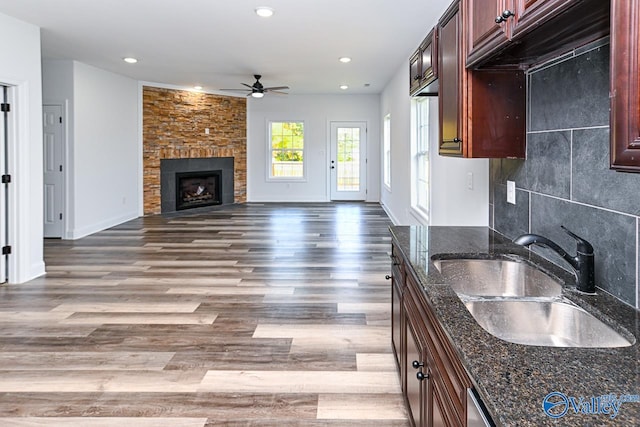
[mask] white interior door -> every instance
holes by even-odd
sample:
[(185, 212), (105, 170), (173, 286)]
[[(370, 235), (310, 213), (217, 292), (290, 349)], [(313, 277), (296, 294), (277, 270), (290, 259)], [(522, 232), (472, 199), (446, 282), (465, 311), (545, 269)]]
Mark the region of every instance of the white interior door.
[(63, 138), (62, 109), (62, 105), (45, 105), (43, 108), (43, 146), (44, 160), (43, 164), (44, 168), (44, 237), (51, 238), (61, 238), (63, 233), (63, 211), (64, 195), (63, 190), (64, 186), (63, 155), (64, 151)]
[(367, 163), (366, 148), (367, 127), (365, 122), (331, 122), (331, 152), (330, 161), (331, 189), (330, 196), (331, 200), (353, 200), (362, 201), (366, 200), (366, 167)]
[[(9, 127), (8, 112), (3, 110), (0, 114), (0, 175), (7, 175), (7, 158)], [(7, 184), (0, 184), (0, 247), (8, 245), (7, 208)], [(6, 282), (8, 278), (7, 271), (7, 255), (0, 255), (0, 283)], [(0, 85), (0, 104), (9, 104), (8, 93), (8, 87)]]

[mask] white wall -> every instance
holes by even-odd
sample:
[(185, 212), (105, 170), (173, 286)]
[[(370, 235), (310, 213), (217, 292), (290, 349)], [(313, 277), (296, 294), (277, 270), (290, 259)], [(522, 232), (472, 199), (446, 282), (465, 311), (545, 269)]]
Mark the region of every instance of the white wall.
[[(488, 226), (489, 220), (489, 159), (468, 159), (438, 156), (439, 139), (436, 133), (430, 142), (430, 169), (431, 191), (429, 224), (437, 226)], [(437, 99), (433, 98), (431, 103), (430, 118), (430, 123), (438, 123)]]
[(9, 140), (9, 172), (13, 178), (9, 188), (9, 243), (12, 247), (12, 253), (9, 257), (9, 282), (20, 283), (27, 281), (44, 273), (43, 250), (43, 202), (42, 103), (40, 33), (39, 28), (0, 13), (0, 83), (11, 86), (14, 97), (12, 111), (9, 118), (11, 133)]
[[(366, 121), (368, 126), (367, 151), (367, 201), (378, 201), (380, 182), (380, 145), (381, 137), (380, 100), (378, 95), (289, 95), (285, 97), (267, 95), (261, 99), (249, 99), (247, 110), (247, 200), (251, 202), (324, 202), (329, 200), (329, 161), (330, 137), (329, 126), (331, 121)], [(304, 121), (305, 131), (307, 178), (305, 182), (280, 183), (267, 180), (268, 120), (297, 121)]]
[[(433, 97), (430, 103), (430, 122), (433, 132), (430, 145), (430, 209), (428, 223), (432, 225), (488, 226), (489, 181), (488, 176), (489, 172), (488, 159), (464, 159), (439, 156), (437, 132), (438, 125), (437, 102)], [(381, 95), (381, 118), (387, 114), (391, 114), (391, 188), (390, 192), (381, 182), (381, 202), (394, 223), (406, 225), (420, 224), (421, 220), (412, 214), (411, 203), (411, 99), (409, 95), (409, 67), (408, 60), (398, 70)], [(473, 188), (469, 189), (467, 185), (468, 173), (473, 175)]]
[(409, 95), (409, 82), (408, 59), (406, 63), (403, 63), (381, 94), (381, 118), (390, 113), (391, 179), (390, 191), (381, 181), (381, 203), (394, 223), (406, 225), (419, 224), (418, 220), (410, 214), (411, 200), (411, 99)]
[(67, 168), (66, 185), (66, 207), (65, 238), (76, 239), (118, 224), (139, 216), (140, 185), (136, 185), (141, 174), (139, 142), (139, 86), (137, 81), (75, 61), (67, 60), (43, 60), (43, 94), (45, 103), (63, 104), (66, 116), (65, 137), (65, 151)]
[(72, 144), (73, 173), (71, 189), (70, 204), (73, 208), (72, 238), (79, 238), (137, 217), (139, 210), (139, 176), (141, 163), (138, 142), (138, 90), (138, 81), (74, 61), (74, 138)]

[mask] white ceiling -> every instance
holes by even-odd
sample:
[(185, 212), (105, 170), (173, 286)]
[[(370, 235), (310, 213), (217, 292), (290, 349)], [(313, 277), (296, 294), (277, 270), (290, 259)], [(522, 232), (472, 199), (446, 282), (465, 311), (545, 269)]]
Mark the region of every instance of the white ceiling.
[[(204, 91), (241, 87), (240, 83), (253, 84), (253, 74), (261, 74), (264, 86), (290, 85), (289, 93), (306, 94), (345, 93), (338, 88), (342, 84), (350, 85), (349, 93), (379, 93), (436, 22), (452, 0), (0, 0), (0, 12), (41, 27), (43, 58), (72, 59), (139, 80), (188, 87), (198, 84), (204, 86)], [(253, 11), (258, 6), (268, 6), (276, 10), (274, 16), (267, 19), (258, 17)], [(124, 63), (121, 58), (128, 56), (138, 57), (139, 63), (132, 65)], [(352, 63), (342, 64), (337, 60), (342, 56), (353, 57)]]

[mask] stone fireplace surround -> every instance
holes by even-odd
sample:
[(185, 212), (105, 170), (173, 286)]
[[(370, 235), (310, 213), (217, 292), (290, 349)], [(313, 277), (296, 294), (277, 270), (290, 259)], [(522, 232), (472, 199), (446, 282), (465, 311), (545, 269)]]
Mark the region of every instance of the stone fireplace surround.
[(181, 90), (143, 86), (143, 193), (144, 215), (161, 214), (161, 161), (172, 159), (233, 158), (233, 167), (234, 203), (246, 203), (246, 98), (225, 96)]
[(213, 157), (209, 158), (161, 159), (160, 166), (161, 213), (176, 212), (176, 173), (189, 172), (199, 172), (217, 170), (222, 171), (222, 204), (234, 203), (234, 157)]

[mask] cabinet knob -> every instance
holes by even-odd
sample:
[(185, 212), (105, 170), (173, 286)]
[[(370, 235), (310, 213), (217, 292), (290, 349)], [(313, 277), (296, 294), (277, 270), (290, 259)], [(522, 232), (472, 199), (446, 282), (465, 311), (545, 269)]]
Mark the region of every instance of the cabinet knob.
[(453, 139), (453, 142), (458, 143), (458, 142), (462, 142), (462, 140), (460, 138), (456, 137)]
[(512, 11), (508, 10), (504, 10), (501, 15), (500, 15), (495, 18), (495, 22), (498, 24), (499, 24), (506, 21), (508, 18), (515, 15)]
[(426, 374), (422, 372), (418, 372), (416, 375), (416, 378), (420, 381), (422, 381), (429, 378), (429, 374)]
[(417, 81), (420, 80), (421, 76), (419, 75), (417, 75), (413, 77), (413, 80)]
[(419, 362), (416, 360), (415, 359), (412, 363), (413, 368), (417, 369), (421, 367), (424, 367), (424, 363), (420, 362)]
[(392, 279), (391, 278), (391, 276), (389, 275), (385, 275), (385, 279), (388, 280)]

